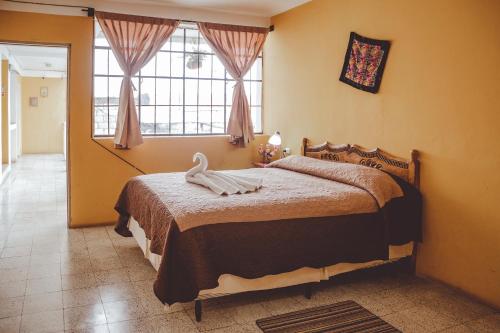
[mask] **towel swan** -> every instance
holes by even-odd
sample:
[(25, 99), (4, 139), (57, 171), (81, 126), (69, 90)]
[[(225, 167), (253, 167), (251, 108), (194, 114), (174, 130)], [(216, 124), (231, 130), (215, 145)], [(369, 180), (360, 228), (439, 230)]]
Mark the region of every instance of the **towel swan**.
[(262, 187), (262, 179), (257, 179), (245, 177), (229, 175), (218, 172), (207, 170), (208, 166), (208, 162), (207, 158), (203, 153), (198, 152), (193, 155), (193, 162), (199, 161), (199, 164), (186, 172), (185, 177), (186, 181), (192, 183), (200, 185), (208, 188), (219, 195), (228, 194), (245, 193), (255, 191)]

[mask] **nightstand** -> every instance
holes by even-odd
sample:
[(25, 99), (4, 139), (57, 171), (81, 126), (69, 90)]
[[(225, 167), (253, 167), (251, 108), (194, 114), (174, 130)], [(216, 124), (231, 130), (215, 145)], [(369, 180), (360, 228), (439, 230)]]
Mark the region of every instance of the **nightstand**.
[(253, 162), (253, 165), (258, 168), (264, 168), (270, 163), (257, 162)]

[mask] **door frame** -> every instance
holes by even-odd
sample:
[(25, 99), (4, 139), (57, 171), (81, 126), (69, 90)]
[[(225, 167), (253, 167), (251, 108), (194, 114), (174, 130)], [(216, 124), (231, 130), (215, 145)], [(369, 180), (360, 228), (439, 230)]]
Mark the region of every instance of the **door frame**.
[(22, 45), (29, 46), (60, 47), (66, 48), (67, 52), (66, 75), (66, 126), (65, 131), (66, 147), (65, 155), (66, 153), (66, 191), (67, 219), (67, 227), (71, 228), (71, 156), (70, 152), (71, 148), (70, 133), (70, 78), (71, 61), (71, 43), (61, 43), (39, 42), (28, 41), (10, 40), (4, 40), (0, 39), (0, 44)]

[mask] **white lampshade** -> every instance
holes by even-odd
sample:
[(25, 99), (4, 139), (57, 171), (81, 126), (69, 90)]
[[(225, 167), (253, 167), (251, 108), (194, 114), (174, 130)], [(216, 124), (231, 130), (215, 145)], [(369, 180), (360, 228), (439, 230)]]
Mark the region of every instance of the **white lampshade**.
[(278, 131), (276, 131), (275, 134), (274, 134), (269, 138), (268, 143), (275, 146), (280, 146), (282, 142), (280, 132)]

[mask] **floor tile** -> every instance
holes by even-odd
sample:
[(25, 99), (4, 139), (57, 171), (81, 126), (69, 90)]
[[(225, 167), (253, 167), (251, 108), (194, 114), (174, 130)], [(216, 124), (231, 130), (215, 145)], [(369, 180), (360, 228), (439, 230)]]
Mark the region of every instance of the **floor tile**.
[(123, 321), (145, 317), (146, 313), (144, 308), (138, 299), (131, 299), (127, 300), (112, 302), (107, 302), (103, 304), (107, 319), (108, 323)]
[(22, 316), (18, 316), (16, 317), (12, 317), (0, 319), (0, 332), (5, 333), (18, 333), (20, 329), (21, 317)]
[(29, 266), (30, 260), (30, 256), (24, 256), (22, 257), (16, 257), (4, 258), (0, 259), (0, 269), (24, 268)]
[(50, 311), (40, 312), (32, 314), (23, 314), (21, 320), (21, 332), (31, 333), (60, 332), (64, 330), (63, 311), (61, 310), (54, 311)]
[(64, 308), (76, 307), (81, 306), (98, 304), (102, 302), (99, 294), (99, 290), (94, 287), (92, 288), (86, 288), (78, 289), (66, 290), (62, 292), (62, 296)]
[(27, 282), (26, 280), (20, 280), (22, 281), (17, 281), (0, 283), (0, 299), (16, 297), (24, 296), (25, 294)]
[(119, 269), (115, 269), (111, 270), (101, 271), (94, 272), (95, 277), (98, 284), (101, 285), (109, 284), (126, 282), (130, 282), (130, 278), (129, 278), (127, 270), (123, 268)]
[(64, 330), (84, 329), (88, 327), (92, 327), (97, 325), (106, 324), (106, 318), (103, 307), (101, 303), (97, 304), (70, 308), (64, 309)]
[(419, 325), (428, 331), (428, 332), (432, 332), (445, 329), (450, 327), (457, 326), (459, 323), (448, 317), (439, 313), (431, 308), (427, 306), (422, 305), (418, 305), (418, 306), (405, 310), (398, 312), (398, 314), (411, 318)]
[(121, 261), (120, 261), (118, 256), (110, 256), (112, 257), (94, 258), (90, 259), (92, 268), (95, 271), (118, 269), (122, 268), (122, 266)]
[(59, 276), (57, 277), (52, 277), (37, 279), (32, 279), (27, 281), (26, 295), (30, 295), (37, 294), (52, 292), (60, 291), (62, 290), (61, 283), (61, 277)]
[(54, 277), (58, 277), (60, 278), (61, 273), (60, 268), (60, 264), (58, 263), (47, 263), (42, 265), (38, 264), (30, 264), (28, 275), (28, 279), (36, 279)]
[(1, 257), (3, 258), (14, 257), (18, 257), (29, 256), (31, 253), (31, 246), (20, 246), (16, 247), (5, 247), (2, 252)]
[(57, 310), (61, 310), (63, 307), (62, 296), (62, 292), (54, 292), (52, 293), (36, 294), (34, 295), (26, 296), (24, 300), (23, 311), (23, 315), (28, 314), (36, 313), (46, 311)]
[(22, 314), (22, 310), (24, 299), (24, 297), (15, 297), (17, 298), (0, 299), (0, 318), (14, 317)]
[(137, 298), (138, 296), (136, 292), (133, 284), (129, 282), (121, 283), (103, 285), (98, 287), (99, 293), (101, 298), (103, 302), (110, 302), (131, 299)]
[(80, 274), (64, 275), (62, 277), (62, 289), (67, 290), (83, 288), (96, 287), (97, 283), (94, 274), (91, 272), (85, 272)]
[(440, 331), (440, 333), (474, 333), (479, 331), (474, 331), (474, 330), (462, 324), (463, 325), (460, 325), (448, 328), (444, 330)]
[(175, 333), (186, 333), (199, 332), (185, 312), (177, 312), (179, 313), (168, 314), (161, 316), (150, 317), (143, 319), (125, 321), (108, 324), (110, 333), (147, 333), (152, 332)]

